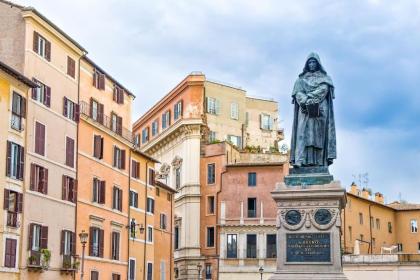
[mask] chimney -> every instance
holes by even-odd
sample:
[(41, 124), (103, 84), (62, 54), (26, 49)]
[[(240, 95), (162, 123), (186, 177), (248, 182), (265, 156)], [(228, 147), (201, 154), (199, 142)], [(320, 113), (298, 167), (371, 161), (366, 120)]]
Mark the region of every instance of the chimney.
[(374, 198), (375, 202), (377, 202), (383, 204), (384, 204), (384, 198), (382, 193), (378, 192), (376, 192), (375, 195), (375, 200)]
[(359, 195), (360, 191), (355, 183), (353, 182), (351, 185), (350, 193), (354, 195)]
[(369, 199), (370, 194), (368, 189), (364, 188), (363, 187), (362, 194), (362, 198)]

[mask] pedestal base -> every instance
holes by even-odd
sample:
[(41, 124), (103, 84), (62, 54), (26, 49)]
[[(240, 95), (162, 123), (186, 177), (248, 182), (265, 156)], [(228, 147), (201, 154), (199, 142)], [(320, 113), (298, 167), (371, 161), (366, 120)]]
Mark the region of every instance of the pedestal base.
[(269, 280), (347, 280), (347, 278), (342, 272), (340, 273), (318, 273), (314, 272), (308, 273), (301, 272), (293, 273), (285, 273), (277, 272), (271, 276)]

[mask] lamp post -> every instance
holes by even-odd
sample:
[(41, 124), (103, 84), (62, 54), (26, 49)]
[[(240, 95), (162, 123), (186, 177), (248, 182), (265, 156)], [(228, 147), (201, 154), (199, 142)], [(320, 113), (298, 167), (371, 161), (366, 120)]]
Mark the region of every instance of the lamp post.
[(82, 245), (82, 254), (81, 271), (81, 278), (79, 279), (83, 280), (84, 274), (84, 265), (85, 249), (88, 237), (88, 233), (86, 233), (83, 229), (82, 231), (79, 235), (80, 241)]
[(136, 231), (136, 226), (139, 226), (140, 235), (141, 233), (142, 235), (145, 229), (143, 225), (144, 224), (138, 224), (136, 223), (134, 218), (132, 218), (130, 224), (129, 229), (130, 227), (131, 236), (133, 239), (134, 240), (136, 233), (135, 235)]
[(262, 266), (259, 268), (260, 278), (262, 280), (264, 269)]
[(201, 272), (202, 266), (199, 262), (197, 265), (198, 275), (198, 280), (202, 279), (201, 278)]

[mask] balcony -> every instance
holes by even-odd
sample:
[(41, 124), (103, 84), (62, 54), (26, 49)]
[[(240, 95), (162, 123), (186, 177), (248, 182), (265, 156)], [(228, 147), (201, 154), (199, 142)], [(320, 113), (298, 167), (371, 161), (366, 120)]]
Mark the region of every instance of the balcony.
[(62, 255), (62, 264), (60, 269), (61, 273), (68, 274), (70, 274), (78, 270), (79, 264), (78, 258), (76, 256), (68, 255)]
[(10, 212), (8, 212), (7, 215), (7, 226), (9, 227), (18, 228), (20, 225), (18, 221), (18, 213)]
[(129, 130), (127, 128), (123, 127), (116, 122), (112, 122), (112, 118), (104, 114), (100, 115), (98, 112), (95, 117), (93, 116), (91, 111), (90, 104), (87, 103), (83, 101), (80, 101), (80, 114), (83, 115), (102, 127), (106, 128), (108, 130), (113, 134), (117, 135), (123, 138), (131, 143), (134, 143), (133, 133)]
[(41, 270), (43, 269), (41, 265), (41, 252), (39, 251), (35, 251), (31, 250), (29, 255), (28, 260), (27, 266), (29, 270)]

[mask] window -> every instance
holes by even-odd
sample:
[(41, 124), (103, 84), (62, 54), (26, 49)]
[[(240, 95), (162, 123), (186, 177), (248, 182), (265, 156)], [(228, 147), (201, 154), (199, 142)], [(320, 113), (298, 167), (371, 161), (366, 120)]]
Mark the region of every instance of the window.
[(180, 238), (179, 231), (179, 226), (175, 226), (174, 231), (174, 248), (175, 250), (179, 248), (179, 236)]
[(76, 186), (75, 179), (65, 175), (63, 175), (62, 180), (62, 199), (68, 201), (75, 203), (76, 201)]
[(127, 151), (117, 148), (119, 147), (114, 146), (113, 167), (115, 167), (119, 169), (125, 169), (125, 152)]
[(66, 97), (64, 97), (63, 100), (63, 115), (67, 118), (77, 122), (79, 119), (79, 105), (73, 102)]
[(111, 130), (116, 133), (120, 135), (122, 135), (122, 117), (120, 117), (114, 113), (111, 113)]
[(349, 240), (352, 241), (352, 227), (350, 226), (348, 227), (349, 231)]
[(124, 104), (124, 90), (118, 86), (116, 84), (114, 87), (113, 97), (113, 101), (114, 101), (118, 104)]
[(153, 228), (152, 226), (148, 226), (147, 229), (147, 242), (148, 242), (152, 243), (153, 241)]
[(379, 231), (380, 227), (380, 219), (378, 218), (376, 218), (376, 227)]
[(73, 78), (75, 78), (75, 68), (76, 68), (75, 64), (75, 60), (68, 56), (67, 59), (67, 75), (68, 75)]
[(256, 177), (256, 173), (254, 172), (249, 172), (248, 175), (248, 186), (256, 186), (256, 182), (257, 178)]
[(120, 238), (120, 233), (116, 232), (112, 232), (111, 241), (111, 258), (114, 260), (119, 260), (119, 256)]
[(180, 116), (181, 118), (183, 113), (182, 109), (183, 111), (182, 104), (183, 106), (183, 101), (181, 100), (182, 101), (178, 101), (174, 106), (174, 120), (176, 120), (180, 118)]
[(120, 274), (112, 273), (112, 280), (121, 280), (121, 275)]
[(16, 254), (17, 240), (15, 239), (6, 238), (5, 247), (5, 255), (4, 266), (7, 267), (11, 268), (15, 268), (16, 262)]
[(216, 140), (216, 132), (212, 131), (210, 131), (209, 134), (209, 143), (214, 143)]
[(205, 279), (212, 279), (212, 271), (211, 266), (210, 264), (206, 264), (205, 269)]
[(181, 186), (181, 168), (179, 167), (175, 169), (175, 185), (176, 189), (179, 189)]
[(136, 260), (134, 259), (130, 259), (129, 262), (129, 280), (135, 280), (136, 278)]
[(228, 141), (234, 145), (239, 148), (241, 147), (241, 141), (242, 143), (241, 139), (242, 139), (240, 136), (228, 135), (227, 138)]
[(215, 232), (214, 227), (207, 227), (207, 247), (214, 247), (214, 236)]
[(165, 129), (170, 126), (170, 110), (166, 111), (166, 112), (162, 114), (162, 130)]
[(359, 213), (359, 222), (362, 226), (363, 222), (363, 214), (361, 213)]
[(93, 178), (92, 201), (100, 204), (104, 204), (105, 202), (105, 181), (100, 181), (99, 179), (95, 178)]
[(104, 123), (104, 105), (91, 98), (90, 103), (90, 115), (93, 120), (102, 124)]
[(72, 138), (68, 137), (66, 137), (66, 165), (70, 167), (74, 167), (74, 154), (75, 142)]
[(152, 136), (154, 136), (158, 134), (158, 129), (159, 125), (158, 120), (156, 120), (152, 122)]
[(167, 219), (166, 214), (161, 213), (160, 216), (160, 228), (162, 229), (166, 229), (167, 227)]
[(401, 243), (397, 243), (397, 251), (399, 252), (403, 252), (403, 244)]
[(370, 217), (370, 225), (373, 229), (374, 225), (374, 218), (372, 217)]
[(388, 232), (391, 233), (392, 233), (392, 223), (390, 222), (388, 222)]
[(93, 86), (100, 90), (105, 90), (105, 75), (102, 73), (97, 69), (95, 69), (93, 73)]
[(90, 227), (90, 231), (89, 238), (90, 238), (89, 243), (89, 256), (98, 257), (103, 257), (104, 239), (104, 232), (102, 229), (95, 227)]
[(33, 36), (33, 48), (34, 52), (49, 61), (51, 60), (51, 43), (38, 33), (39, 32), (34, 31)]
[(231, 103), (231, 119), (233, 119), (238, 120), (239, 116), (239, 107), (237, 103)]
[(143, 129), (142, 132), (142, 144), (147, 143), (149, 139), (149, 127), (147, 127)]
[(60, 254), (66, 256), (70, 256), (74, 254), (75, 253), (76, 237), (75, 233), (67, 230), (62, 230), (61, 233), (61, 243)]
[(29, 238), (30, 250), (38, 252), (42, 249), (46, 249), (48, 246), (48, 227), (46, 226), (42, 226), (38, 224), (31, 223), (29, 226)]
[(98, 159), (103, 159), (103, 152), (104, 142), (104, 138), (99, 135), (94, 135), (94, 143), (93, 152), (93, 156)]
[(31, 165), (30, 182), (30, 190), (39, 192), (45, 194), (49, 193), (48, 192), (48, 169), (32, 163)]
[(7, 142), (7, 152), (6, 171), (6, 175), (11, 178), (19, 180), (23, 180), (24, 172), (24, 160), (25, 156), (23, 147), (15, 143), (8, 141)]
[(36, 153), (43, 156), (45, 155), (45, 126), (42, 124), (38, 122), (36, 122), (35, 125), (35, 153)]
[(207, 167), (207, 184), (214, 184), (215, 182), (215, 165), (213, 162), (212, 164), (208, 164)]
[(138, 207), (138, 193), (135, 192), (130, 190), (130, 195), (129, 202), (131, 207), (139, 208)]
[(51, 88), (47, 86), (39, 81), (35, 79), (32, 80), (39, 86), (35, 88), (32, 88), (32, 99), (37, 101), (43, 104), (48, 107), (50, 107), (51, 99)]
[(119, 211), (122, 211), (122, 190), (115, 186), (113, 188), (113, 209), (115, 209)]
[(153, 264), (151, 263), (147, 263), (147, 279), (145, 280), (153, 280)]
[(91, 275), (90, 280), (99, 280), (99, 272), (97, 271), (91, 271)]
[(237, 235), (235, 234), (227, 234), (227, 258), (237, 258)]
[(411, 219), (410, 224), (411, 233), (417, 233), (418, 231), (418, 229), (417, 220), (412, 220)]
[(247, 235), (246, 244), (246, 257), (249, 258), (256, 258), (256, 235), (254, 234), (249, 234)]
[(207, 197), (207, 213), (210, 214), (214, 214), (215, 212), (215, 198), (214, 196), (211, 196)]
[(207, 113), (215, 115), (219, 115), (220, 113), (220, 102), (214, 98), (208, 97), (207, 98)]
[(17, 216), (18, 218), (18, 213), (22, 213), (23, 201), (23, 194), (13, 191), (6, 189), (4, 189), (4, 209), (7, 210), (7, 226), (16, 228), (18, 227), (18, 223)]
[(13, 91), (12, 104), (11, 127), (16, 130), (19, 131), (23, 130), (23, 125), (22, 118), (26, 118), (26, 99), (17, 93)]
[(165, 280), (166, 278), (166, 272), (165, 265), (165, 261), (162, 260), (160, 263), (160, 280)]
[(256, 198), (248, 198), (248, 204), (247, 208), (248, 212), (248, 218), (255, 218), (257, 213), (257, 205)]
[(154, 200), (153, 198), (149, 198), (148, 196), (147, 201), (147, 212), (153, 214), (154, 212)]
[(269, 258), (276, 258), (277, 254), (276, 249), (276, 234), (267, 234), (266, 245), (266, 257)]
[(153, 186), (154, 184), (155, 186), (155, 170), (151, 169), (149, 169), (148, 184)]
[(273, 128), (273, 120), (270, 115), (266, 114), (261, 114), (260, 117), (260, 128), (266, 130), (272, 130)]
[(135, 147), (140, 147), (140, 134), (136, 133), (138, 134), (135, 134), (134, 139), (134, 143)]

